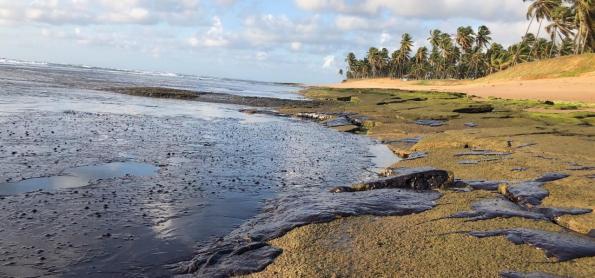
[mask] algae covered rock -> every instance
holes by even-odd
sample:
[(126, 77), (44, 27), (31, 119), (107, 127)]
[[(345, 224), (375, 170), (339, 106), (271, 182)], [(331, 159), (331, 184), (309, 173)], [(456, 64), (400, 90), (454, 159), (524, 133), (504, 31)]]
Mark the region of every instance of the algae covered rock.
[(330, 191), (336, 193), (346, 192), (363, 191), (392, 188), (423, 190), (429, 190), (450, 187), (454, 181), (454, 175), (449, 171), (431, 168), (398, 168), (385, 171), (388, 177), (383, 178), (364, 183), (357, 184), (350, 187), (340, 187), (334, 188)]
[(474, 114), (479, 113), (488, 113), (493, 111), (494, 107), (493, 106), (488, 104), (483, 104), (485, 105), (473, 105), (466, 107), (453, 110), (453, 112), (460, 113)]

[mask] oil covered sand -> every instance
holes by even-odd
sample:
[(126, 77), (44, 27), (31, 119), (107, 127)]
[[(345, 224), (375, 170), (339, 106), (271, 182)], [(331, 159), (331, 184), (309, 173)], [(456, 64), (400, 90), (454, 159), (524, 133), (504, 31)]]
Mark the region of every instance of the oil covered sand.
[[(581, 103), (559, 103), (517, 100), (490, 99), (478, 101), (463, 94), (414, 92), (376, 89), (330, 89), (312, 88), (303, 93), (308, 97), (324, 102), (321, 106), (314, 108), (288, 108), (281, 111), (288, 114), (344, 112), (350, 115), (366, 116), (359, 128), (338, 129), (364, 133), (388, 143), (394, 152), (406, 158), (415, 153), (425, 153), (398, 163), (395, 167), (416, 167), (429, 166), (453, 171), (456, 177), (465, 180), (487, 180), (517, 182), (530, 180), (549, 172), (561, 172), (571, 176), (543, 185), (549, 193), (542, 203), (545, 207), (595, 209), (595, 127), (595, 114), (587, 111), (594, 105)], [(590, 235), (592, 242), (595, 226), (595, 216), (591, 213), (579, 215), (556, 217), (552, 220), (533, 220), (516, 217), (473, 221), (448, 217), (469, 210), (473, 204), (483, 199), (502, 197), (499, 192), (478, 190), (469, 192), (446, 190), (434, 209), (417, 214), (392, 217), (378, 217), (366, 216), (342, 218), (329, 223), (309, 225), (295, 229), (282, 237), (271, 241), (272, 245), (283, 249), (283, 253), (261, 273), (252, 274), (256, 277), (288, 277), (305, 276), (328, 277), (344, 276), (453, 277), (496, 277), (508, 271), (527, 273), (539, 272), (562, 276), (581, 277), (595, 277), (595, 257), (586, 257), (560, 262), (555, 257), (547, 258), (544, 251), (525, 244), (516, 245), (503, 236), (480, 238), (472, 237), (466, 232), (522, 228), (546, 231)], [(469, 113), (457, 113), (453, 110), (480, 105), (494, 106), (493, 112)], [(427, 126), (418, 124), (420, 120), (442, 121), (443, 125)], [(501, 191), (506, 192), (506, 186), (500, 186)]]

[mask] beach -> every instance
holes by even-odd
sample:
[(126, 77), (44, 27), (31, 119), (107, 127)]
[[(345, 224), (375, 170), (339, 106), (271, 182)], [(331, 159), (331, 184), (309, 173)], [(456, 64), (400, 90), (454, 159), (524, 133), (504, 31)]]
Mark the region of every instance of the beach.
[[(170, 275), (284, 277), (319, 276), (450, 276), (489, 276), (543, 273), (576, 277), (592, 277), (594, 266), (593, 168), (593, 103), (474, 97), (463, 93), (385, 89), (310, 87), (293, 96), (282, 88), (281, 98), (266, 94), (196, 91), (181, 83), (171, 88), (131, 83), (119, 72), (119, 83), (99, 81), (68, 84), (31, 82), (35, 77), (56, 74), (53, 68), (27, 68), (27, 73), (7, 85), (16, 88), (5, 93), (2, 120), (11, 129), (1, 133), (3, 156), (12, 158), (3, 171), (2, 218), (8, 225), (0, 231), (5, 252), (3, 275), (15, 274), (74, 276), (127, 275), (150, 272), (154, 278)], [(20, 106), (12, 106), (10, 99), (19, 99)], [(60, 106), (41, 104), (48, 99)], [(104, 72), (82, 73), (100, 77)]]
[(342, 83), (333, 84), (321, 86), (332, 88), (341, 88), (362, 89), (366, 88), (389, 89), (447, 92), (459, 92), (484, 98), (527, 99), (561, 101), (571, 102), (575, 101), (593, 103), (595, 102), (595, 90), (593, 86), (595, 83), (595, 74), (593, 73), (578, 77), (557, 78), (553, 79), (523, 80), (494, 81), (476, 82), (452, 81), (450, 85), (446, 82), (441, 82), (445, 85), (419, 84), (423, 82), (413, 80), (409, 81), (390, 79), (355, 80)]

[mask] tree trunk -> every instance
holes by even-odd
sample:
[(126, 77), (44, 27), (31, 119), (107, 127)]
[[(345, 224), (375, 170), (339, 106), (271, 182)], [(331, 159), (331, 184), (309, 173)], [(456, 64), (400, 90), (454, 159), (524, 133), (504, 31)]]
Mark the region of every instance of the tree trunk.
[[(529, 32), (531, 26), (535, 18), (536, 17), (532, 16), (528, 26), (526, 30), (526, 32), (522, 39), (521, 43), (517, 49), (515, 56), (519, 56), (518, 55), (521, 49), (522, 44), (524, 44), (526, 37)], [(517, 59), (513, 60), (513, 65), (516, 65), (516, 60)]]

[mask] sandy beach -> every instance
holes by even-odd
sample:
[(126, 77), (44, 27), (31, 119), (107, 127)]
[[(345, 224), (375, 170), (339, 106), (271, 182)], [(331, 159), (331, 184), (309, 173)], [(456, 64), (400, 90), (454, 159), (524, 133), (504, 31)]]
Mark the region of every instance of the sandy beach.
[(384, 78), (380, 79), (352, 80), (343, 83), (329, 84), (323, 84), (322, 86), (333, 88), (356, 89), (369, 88), (392, 89), (423, 91), (454, 92), (460, 92), (485, 98), (493, 97), (509, 99), (528, 99), (560, 101), (566, 101), (570, 102), (577, 101), (595, 103), (595, 71), (578, 77), (556, 78), (533, 80), (486, 81), (462, 81), (442, 82), (428, 82), (430, 85), (424, 85), (419, 81), (407, 81)]

